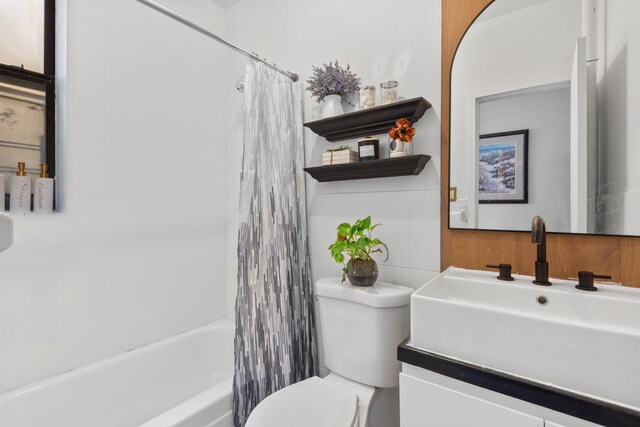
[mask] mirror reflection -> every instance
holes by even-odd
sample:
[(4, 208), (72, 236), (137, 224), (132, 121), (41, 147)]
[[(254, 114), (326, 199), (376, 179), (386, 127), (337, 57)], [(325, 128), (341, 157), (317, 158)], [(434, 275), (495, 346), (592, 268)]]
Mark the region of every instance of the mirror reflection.
[(640, 127), (640, 11), (640, 2), (633, 0), (496, 0), (475, 21), (460, 44), (453, 64), (451, 84), (450, 183), (456, 198), (450, 201), (449, 227), (494, 230), (530, 230), (532, 216), (542, 215), (550, 232), (640, 235)]

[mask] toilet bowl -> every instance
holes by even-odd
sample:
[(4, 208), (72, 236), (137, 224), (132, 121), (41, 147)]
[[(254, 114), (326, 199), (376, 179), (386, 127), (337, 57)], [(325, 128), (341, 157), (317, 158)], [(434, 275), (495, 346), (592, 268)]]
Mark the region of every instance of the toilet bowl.
[(342, 427), (356, 427), (364, 425), (367, 421), (370, 404), (376, 392), (375, 388), (352, 382), (335, 374), (331, 373), (325, 379), (316, 376), (289, 386), (271, 395), (262, 401), (250, 415), (245, 427), (275, 426), (282, 427), (325, 427), (329, 426)]
[(272, 394), (259, 403), (247, 420), (246, 427), (328, 427), (367, 427), (371, 405), (380, 388), (397, 387), (400, 364), (396, 359), (396, 347), (409, 333), (409, 304), (412, 288), (380, 282), (370, 287), (357, 287), (341, 283), (340, 278), (323, 278), (316, 282), (315, 291), (319, 307), (318, 325), (322, 338), (322, 349), (326, 365), (330, 372), (325, 378), (313, 377), (284, 388)]

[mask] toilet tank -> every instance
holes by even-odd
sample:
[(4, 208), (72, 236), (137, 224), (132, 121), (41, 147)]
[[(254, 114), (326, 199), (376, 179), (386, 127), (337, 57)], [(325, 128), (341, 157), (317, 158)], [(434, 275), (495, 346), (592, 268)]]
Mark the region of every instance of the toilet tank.
[(400, 364), (397, 360), (397, 347), (409, 334), (409, 311), (410, 295), (414, 290), (408, 287), (380, 282), (370, 287), (358, 287), (341, 282), (339, 277), (320, 278), (316, 283), (315, 293), (319, 306), (319, 318), (317, 324), (320, 330), (322, 355), (326, 366), (330, 371), (357, 382), (376, 387), (386, 388), (398, 386), (398, 375), (400, 371)]

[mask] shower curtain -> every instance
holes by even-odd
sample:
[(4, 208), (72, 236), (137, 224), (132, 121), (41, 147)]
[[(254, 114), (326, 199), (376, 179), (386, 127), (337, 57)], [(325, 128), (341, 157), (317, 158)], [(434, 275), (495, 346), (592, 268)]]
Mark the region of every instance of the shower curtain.
[(236, 332), (235, 343), (235, 367), (233, 387), (234, 426), (243, 427), (250, 413), (261, 400), (282, 388), (315, 375), (316, 365), (315, 330), (307, 237), (306, 218), (301, 88), (299, 84), (259, 63), (248, 65), (245, 79), (243, 156), (241, 177), (238, 243), (238, 285), (235, 309)]

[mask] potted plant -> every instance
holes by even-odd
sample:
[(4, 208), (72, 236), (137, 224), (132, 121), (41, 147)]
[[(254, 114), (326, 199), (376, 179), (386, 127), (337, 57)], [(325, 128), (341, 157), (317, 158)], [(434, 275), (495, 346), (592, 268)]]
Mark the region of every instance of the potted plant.
[[(378, 276), (378, 270), (377, 263), (372, 259), (371, 254), (377, 252), (383, 253), (381, 247), (384, 247), (387, 255), (385, 261), (388, 259), (388, 249), (386, 245), (377, 238), (372, 238), (372, 231), (381, 224), (372, 225), (370, 216), (360, 220), (356, 220), (354, 224), (344, 223), (340, 224), (337, 229), (337, 239), (329, 248), (335, 261), (344, 265), (342, 279), (342, 283), (347, 277), (354, 286), (370, 286), (374, 284)], [(349, 255), (349, 261), (345, 264), (345, 255)]]
[(360, 80), (357, 75), (351, 72), (349, 64), (346, 68), (341, 67), (336, 59), (335, 65), (331, 62), (320, 67), (313, 67), (313, 74), (307, 81), (308, 85), (307, 89), (318, 102), (324, 101), (323, 113), (322, 114), (324, 118), (345, 113), (342, 106), (342, 100), (346, 101), (350, 94), (355, 93), (359, 90), (360, 84)]

